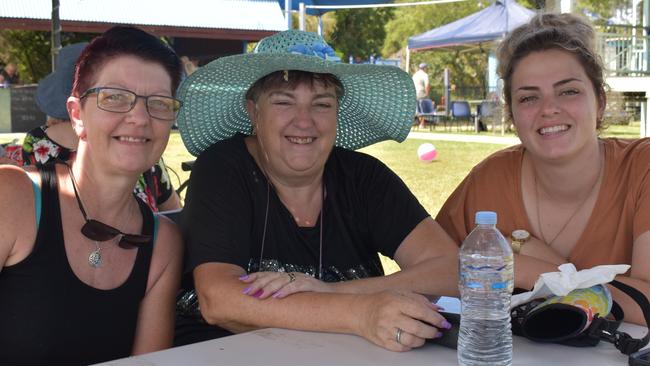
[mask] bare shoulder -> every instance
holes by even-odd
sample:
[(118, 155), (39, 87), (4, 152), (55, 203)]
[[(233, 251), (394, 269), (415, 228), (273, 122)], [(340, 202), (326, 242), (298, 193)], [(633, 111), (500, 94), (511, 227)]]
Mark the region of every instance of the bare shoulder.
[(35, 236), (36, 229), (34, 192), (30, 178), (23, 168), (11, 165), (1, 165), (0, 170), (0, 206), (0, 229), (2, 233), (0, 237), (0, 269), (5, 265), (13, 264), (20, 259), (25, 257), (30, 248), (27, 248)]
[[(19, 207), (14, 205), (19, 204), (23, 206), (28, 203), (26, 200), (33, 202), (33, 190), (30, 177), (37, 178), (38, 174), (37, 172), (12, 165), (0, 165), (0, 189), (0, 202), (2, 203), (2, 207)], [(37, 179), (35, 180), (38, 182), (41, 180)]]
[(151, 262), (149, 283), (148, 287), (152, 286), (167, 272), (180, 272), (180, 267), (182, 262), (183, 250), (182, 238), (178, 226), (168, 218), (162, 215), (158, 215), (159, 224), (154, 245), (153, 254)]

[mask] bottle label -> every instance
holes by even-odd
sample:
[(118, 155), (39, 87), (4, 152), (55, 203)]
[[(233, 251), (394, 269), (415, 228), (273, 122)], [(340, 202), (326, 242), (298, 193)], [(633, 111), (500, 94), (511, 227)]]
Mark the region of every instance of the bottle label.
[(477, 257), (461, 258), (460, 265), (460, 279), (461, 287), (471, 290), (485, 291), (494, 290), (504, 290), (512, 292), (513, 286), (513, 271), (512, 256), (504, 257)]

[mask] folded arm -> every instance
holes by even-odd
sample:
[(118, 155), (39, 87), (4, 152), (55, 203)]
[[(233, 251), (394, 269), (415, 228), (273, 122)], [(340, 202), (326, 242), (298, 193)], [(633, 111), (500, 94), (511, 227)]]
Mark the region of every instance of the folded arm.
[(554, 272), (558, 271), (558, 266), (569, 261), (555, 251), (548, 245), (536, 238), (532, 237), (523, 245), (519, 254), (515, 254), (514, 266), (515, 274), (515, 287), (529, 290), (532, 289), (540, 274), (548, 272)]
[[(247, 285), (238, 279), (246, 273), (243, 269), (235, 265), (222, 263), (205, 263), (197, 267), (194, 271), (195, 282), (202, 314), (208, 323), (213, 324), (234, 332), (241, 332), (264, 327), (277, 327), (301, 330), (349, 333), (361, 336), (378, 345), (394, 351), (404, 351), (423, 344), (425, 338), (435, 337), (439, 332), (436, 328), (446, 328), (445, 320), (435, 311), (436, 307), (432, 305), (422, 296), (407, 292), (387, 291), (370, 294), (354, 294), (311, 292), (301, 292), (282, 299), (272, 298), (260, 299), (243, 294)], [(401, 343), (396, 343), (395, 336), (398, 327), (404, 330), (405, 336), (401, 338)]]
[[(635, 288), (641, 292), (650, 300), (650, 267), (648, 264), (648, 258), (650, 258), (650, 230), (638, 236), (634, 243), (632, 255), (632, 262), (629, 276), (616, 276), (617, 280)], [(621, 291), (611, 286), (609, 286), (613, 296), (614, 300), (618, 302), (621, 306), (625, 314), (625, 321), (634, 323), (648, 327), (650, 324), (646, 324), (644, 316), (642, 311), (635, 301)]]
[[(527, 289), (532, 289), (540, 274), (548, 272), (556, 272), (559, 265), (569, 261), (562, 257), (547, 245), (535, 239), (531, 239), (522, 249), (520, 254), (515, 256), (515, 287)], [(645, 262), (650, 256), (650, 231), (639, 236), (634, 242), (631, 267), (629, 276), (618, 275), (616, 279), (642, 292), (650, 300), (650, 267)], [(621, 306), (625, 314), (625, 321), (647, 326), (641, 309), (634, 300), (613, 286), (609, 286), (614, 300)]]
[(422, 294), (458, 296), (458, 247), (439, 225), (431, 217), (427, 217), (414, 228), (399, 246), (395, 254), (395, 260), (402, 270), (383, 277), (375, 277), (351, 281), (340, 282), (335, 285), (338, 291), (354, 293), (370, 293), (389, 289), (398, 290), (407, 290)]

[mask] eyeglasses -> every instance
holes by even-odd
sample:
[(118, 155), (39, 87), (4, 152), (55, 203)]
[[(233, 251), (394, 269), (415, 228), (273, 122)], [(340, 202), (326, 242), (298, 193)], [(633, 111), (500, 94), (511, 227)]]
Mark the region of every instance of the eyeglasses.
[(119, 235), (120, 237), (118, 244), (121, 248), (130, 249), (142, 246), (150, 241), (151, 237), (150, 235), (133, 234), (127, 234), (111, 226), (96, 220), (88, 218), (77, 190), (77, 185), (71, 167), (66, 163), (68, 168), (77, 202), (85, 222), (81, 229), (81, 233), (88, 238), (95, 241), (106, 241), (114, 238)]
[(175, 120), (179, 110), (182, 106), (182, 102), (174, 98), (168, 96), (154, 95), (145, 96), (139, 95), (129, 90), (117, 88), (103, 87), (97, 87), (86, 90), (80, 97), (80, 99), (85, 98), (91, 94), (97, 94), (97, 108), (107, 111), (118, 113), (125, 113), (130, 111), (134, 108), (138, 98), (144, 98), (145, 104), (148, 114), (153, 118), (169, 121)]

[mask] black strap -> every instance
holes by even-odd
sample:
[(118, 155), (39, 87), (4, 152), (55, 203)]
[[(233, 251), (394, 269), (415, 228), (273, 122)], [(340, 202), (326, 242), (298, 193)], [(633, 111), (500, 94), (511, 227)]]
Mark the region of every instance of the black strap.
[[(624, 332), (618, 331), (618, 327), (623, 319), (624, 315), (623, 311), (619, 305), (615, 303), (611, 310), (616, 320), (612, 321), (604, 318), (595, 318), (592, 323), (589, 330), (589, 337), (601, 339), (612, 343), (624, 354), (629, 355), (639, 350), (648, 344), (650, 340), (650, 332), (646, 332), (645, 337), (637, 339)], [(650, 325), (650, 303), (647, 298), (643, 293), (632, 287), (616, 280), (612, 280), (611, 285), (622, 291), (633, 299), (639, 305), (643, 312), (646, 323), (646, 327)]]

